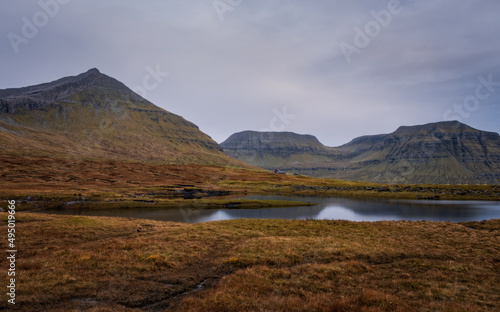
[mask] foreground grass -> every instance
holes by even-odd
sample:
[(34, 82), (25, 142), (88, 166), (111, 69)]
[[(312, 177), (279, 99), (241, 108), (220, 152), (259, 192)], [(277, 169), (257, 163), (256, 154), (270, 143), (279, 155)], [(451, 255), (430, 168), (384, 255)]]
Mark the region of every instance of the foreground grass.
[[(427, 222), (378, 222), (255, 220), (238, 220), (193, 224), (114, 218), (62, 216), (19, 213), (16, 231), (18, 238), (18, 271), (17, 308), (23, 311), (194, 311), (498, 311), (500, 307), (500, 220), (459, 224)], [(7, 233), (6, 214), (1, 213), (0, 232)], [(0, 310), (7, 307), (6, 300), (1, 300)], [(1, 261), (1, 270), (6, 272), (6, 261)]]

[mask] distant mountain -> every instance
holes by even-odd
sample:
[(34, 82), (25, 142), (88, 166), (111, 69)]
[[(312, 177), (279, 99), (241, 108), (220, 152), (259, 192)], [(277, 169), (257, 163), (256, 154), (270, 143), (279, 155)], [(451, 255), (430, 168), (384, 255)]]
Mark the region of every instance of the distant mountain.
[(336, 153), (332, 153), (330, 149), (326, 147), (317, 140), (317, 138), (311, 135), (302, 135), (289, 132), (267, 132), (245, 131), (231, 135), (221, 146), (225, 152), (232, 157), (254, 165), (268, 169), (275, 168), (292, 168), (298, 164), (302, 168), (310, 164), (315, 167), (318, 163), (335, 161), (338, 157)]
[(356, 138), (349, 143), (336, 148), (323, 146), (315, 137), (290, 133), (270, 132), (263, 133), (247, 131), (235, 134), (221, 144), (224, 152), (230, 156), (260, 167), (271, 170), (277, 168), (290, 172), (320, 177), (328, 177), (349, 180), (389, 183), (463, 184), (500, 184), (500, 134), (477, 130), (457, 121), (433, 123), (419, 126), (401, 127), (391, 134), (375, 135)]
[(73, 77), (67, 77), (48, 83), (22, 88), (0, 90), (0, 154), (40, 156), (40, 157), (111, 160), (180, 164), (203, 164), (247, 166), (225, 155), (219, 145), (192, 123), (179, 116), (158, 107), (136, 94), (120, 82), (101, 73), (96, 69), (92, 69), (87, 72)]

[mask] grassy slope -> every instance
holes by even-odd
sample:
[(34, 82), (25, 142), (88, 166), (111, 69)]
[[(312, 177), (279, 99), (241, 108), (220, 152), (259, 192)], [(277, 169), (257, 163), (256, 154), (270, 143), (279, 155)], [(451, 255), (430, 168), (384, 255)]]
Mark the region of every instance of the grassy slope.
[[(38, 311), (45, 309), (52, 311), (152, 311), (297, 311), (498, 311), (500, 307), (499, 284), (500, 220), (462, 224), (423, 222), (389, 222), (361, 223), (334, 221), (238, 220), (188, 225), (184, 224), (115, 218), (75, 217), (19, 213), (17, 226), (18, 240), (18, 306), (24, 311)], [(6, 213), (1, 213), (0, 232), (6, 233)], [(0, 309), (6, 308), (6, 300), (1, 300)], [(6, 262), (2, 261), (2, 270), (6, 271)]]
[(197, 126), (181, 117), (166, 111), (139, 97), (128, 90), (111, 89), (96, 85), (83, 90), (70, 96), (65, 100), (41, 109), (31, 111), (25, 108), (18, 109), (13, 113), (4, 113), (0, 121), (0, 153), (18, 156), (27, 155), (56, 158), (67, 158), (75, 161), (91, 159), (97, 160), (131, 161), (170, 164), (190, 164), (229, 165), (252, 168), (251, 166), (230, 158), (222, 152), (216, 142), (199, 130)]
[[(386, 185), (311, 178), (302, 176), (278, 175), (262, 171), (224, 167), (191, 165), (160, 165), (110, 161), (103, 162), (93, 161), (76, 161), (72, 159), (57, 159), (21, 156), (17, 157), (3, 156), (0, 159), (0, 177), (2, 185), (0, 189), (0, 199), (16, 198), (22, 202), (20, 209), (76, 207), (98, 208), (103, 206), (124, 207), (139, 207), (154, 205), (158, 207), (168, 207), (184, 205), (203, 207), (223, 207), (231, 203), (213, 201), (206, 198), (218, 195), (272, 194), (295, 195), (314, 195), (355, 197), (429, 199), (461, 199), (500, 200), (500, 186), (457, 186), (435, 185)], [(205, 201), (189, 201), (179, 202), (183, 198), (205, 198)], [(240, 207), (258, 207), (257, 202), (245, 202)], [(260, 206), (271, 204), (264, 202)]]
[[(205, 198), (218, 195), (240, 195), (250, 194), (315, 195), (353, 197), (428, 199), (459, 199), (500, 200), (500, 186), (457, 186), (435, 185), (385, 185), (369, 183), (346, 182), (337, 180), (321, 179), (298, 176), (277, 175), (262, 171), (224, 167), (191, 165), (159, 165), (140, 163), (109, 161), (76, 161), (72, 159), (57, 159), (34, 157), (3, 155), (0, 159), (0, 177), (2, 185), (0, 189), (0, 197), (5, 199), (14, 198), (22, 202), (20, 209), (74, 207), (83, 207), (92, 208), (104, 206), (125, 207), (152, 205), (159, 207), (169, 207), (183, 205), (203, 207), (223, 207), (231, 202), (219, 202), (208, 200), (178, 202), (184, 198)], [(255, 202), (246, 202), (239, 207), (255, 207), (260, 206)], [(260, 203), (265, 206), (270, 203)]]

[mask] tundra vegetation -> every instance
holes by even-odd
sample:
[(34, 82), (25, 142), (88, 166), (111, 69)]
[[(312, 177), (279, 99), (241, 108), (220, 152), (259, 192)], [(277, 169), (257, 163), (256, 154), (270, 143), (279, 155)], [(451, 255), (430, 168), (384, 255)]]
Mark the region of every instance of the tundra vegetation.
[[(2, 181), (0, 192), (0, 199), (16, 199), (20, 204), (18, 210), (47, 209), (145, 207), (169, 208), (182, 206), (206, 208), (222, 208), (236, 202), (230, 197), (252, 194), (312, 195), (377, 198), (465, 200), (500, 200), (500, 186), (490, 185), (418, 185), (380, 184), (360, 182), (349, 182), (337, 180), (275, 174), (261, 170), (227, 167), (192, 165), (172, 165), (109, 161), (58, 159), (25, 156), (9, 157), (0, 157), (0, 174)], [(239, 208), (275, 207), (283, 206), (283, 203), (264, 201), (240, 201)], [(288, 202), (286, 206), (295, 205)]]
[[(324, 311), (498, 311), (500, 307), (499, 259), (500, 249), (500, 220), (462, 223), (426, 222), (363, 222), (296, 220), (237, 220), (191, 224), (117, 218), (49, 215), (22, 212), (17, 215), (18, 249), (17, 269), (19, 273), (16, 306), (23, 311)], [(6, 213), (1, 213), (0, 231), (6, 233)], [(6, 309), (8, 304), (5, 299), (0, 304), (0, 309)], [(4, 272), (6, 264), (2, 261)]]
[[(224, 207), (238, 203), (240, 207), (283, 206), (283, 202), (241, 201), (231, 197), (246, 194), (317, 194), (353, 197), (471, 199), (499, 200), (500, 186), (390, 185), (351, 182), (276, 174), (258, 170), (192, 165), (162, 165), (106, 161), (74, 161), (67, 159), (20, 157), (2, 158), (3, 182), (1, 197), (17, 199), (16, 229), (18, 240), (17, 269), (19, 279), (16, 303), (24, 311), (163, 311), (440, 311), (497, 311), (500, 307), (499, 284), (500, 220), (464, 223), (422, 222), (376, 222), (261, 220), (238, 220), (192, 224), (118, 218), (67, 216), (32, 213), (28, 211), (53, 208), (150, 207)], [(1, 215), (0, 232), (7, 233), (7, 213)], [(7, 309), (7, 301), (2, 301), (0, 309)]]

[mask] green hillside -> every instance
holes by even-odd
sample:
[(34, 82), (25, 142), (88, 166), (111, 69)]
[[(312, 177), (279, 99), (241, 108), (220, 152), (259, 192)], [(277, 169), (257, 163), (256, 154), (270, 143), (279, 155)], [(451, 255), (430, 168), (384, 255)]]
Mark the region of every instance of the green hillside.
[(271, 170), (277, 168), (293, 173), (347, 180), (383, 183), (444, 184), (500, 184), (500, 136), (496, 133), (481, 131), (455, 121), (426, 124), (419, 126), (401, 127), (391, 134), (375, 135), (356, 138), (349, 143), (336, 148), (323, 146), (315, 137), (288, 133), (274, 133), (242, 132), (233, 135), (220, 145), (227, 154), (237, 159)]
[(203, 164), (248, 166), (226, 156), (216, 142), (199, 130), (197, 126), (181, 117), (159, 108), (136, 94), (120, 82), (100, 73), (96, 68), (77, 76), (64, 78), (53, 82), (25, 88), (0, 90), (0, 153), (11, 155), (25, 155), (58, 158), (140, 161), (174, 164)]

